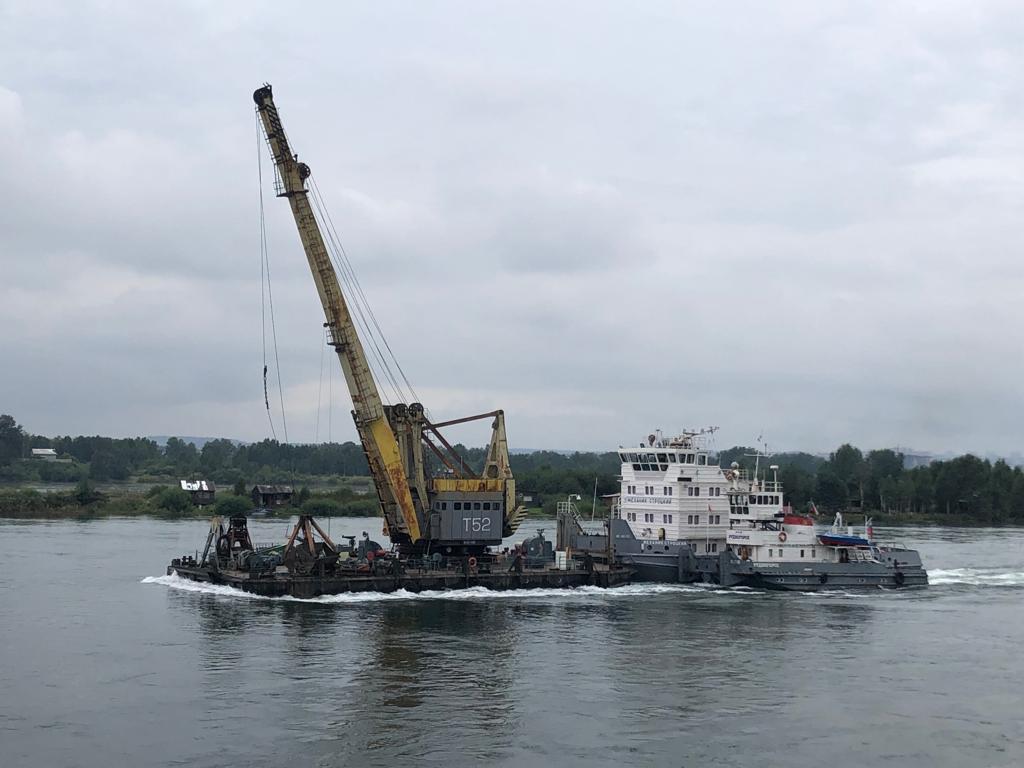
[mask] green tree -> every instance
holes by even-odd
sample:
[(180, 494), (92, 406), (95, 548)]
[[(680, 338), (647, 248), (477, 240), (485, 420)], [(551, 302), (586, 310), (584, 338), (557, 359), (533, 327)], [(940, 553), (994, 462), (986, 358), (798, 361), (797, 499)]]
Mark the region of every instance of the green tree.
[(216, 473), (231, 466), (231, 462), (235, 452), (235, 445), (228, 439), (216, 439), (207, 442), (203, 447), (199, 458), (201, 470), (209, 476), (213, 476)]
[(179, 488), (172, 487), (168, 487), (159, 494), (156, 498), (156, 504), (159, 509), (171, 516), (180, 516), (185, 514), (192, 508), (191, 497), (187, 492)]
[(235, 496), (248, 496), (247, 487), (244, 478), (239, 478), (234, 484), (233, 488), (233, 492)]
[[(891, 494), (895, 489), (895, 482), (903, 473), (903, 455), (889, 449), (870, 451), (865, 458), (865, 468), (866, 482), (865, 494), (870, 507), (881, 509), (891, 504), (893, 500), (887, 500), (883, 492), (883, 485)], [(885, 484), (885, 480), (893, 481)]]
[(236, 495), (229, 495), (218, 499), (215, 504), (215, 513), (223, 517), (241, 516), (246, 514), (251, 510), (252, 505), (248, 499), (244, 497)]
[(0, 465), (7, 465), (18, 459), (22, 458), (24, 454), (25, 434), (12, 416), (5, 414), (0, 416)]
[(94, 453), (91, 459), (89, 473), (91, 478), (98, 481), (109, 480), (125, 480), (129, 474), (129, 468), (125, 457), (123, 453), (105, 448), (101, 448)]
[(83, 477), (79, 482), (76, 489), (75, 496), (76, 501), (82, 506), (86, 506), (98, 500), (99, 496), (87, 478)]
[(164, 450), (165, 457), (172, 463), (179, 474), (187, 474), (195, 470), (198, 466), (198, 453), (194, 444), (190, 442), (186, 443), (177, 437), (169, 437)]
[(302, 510), (303, 514), (311, 515), (321, 517), (328, 517), (340, 515), (342, 510), (341, 504), (337, 501), (330, 498), (317, 497), (308, 499), (303, 505)]
[(825, 509), (832, 511), (844, 509), (848, 502), (848, 493), (846, 484), (831, 467), (823, 466), (818, 472), (816, 480), (815, 495), (815, 502)]

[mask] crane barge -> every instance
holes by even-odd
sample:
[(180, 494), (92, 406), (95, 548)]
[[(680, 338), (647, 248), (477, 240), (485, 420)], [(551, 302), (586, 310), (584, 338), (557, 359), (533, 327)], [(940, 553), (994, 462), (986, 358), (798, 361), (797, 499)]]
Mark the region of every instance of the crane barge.
[[(593, 584), (612, 586), (628, 582), (631, 570), (587, 561), (584, 569), (527, 566), (522, 554), (498, 555), (493, 549), (515, 533), (526, 512), (516, 504), (515, 480), (511, 470), (503, 410), (432, 423), (421, 402), (384, 404), (306, 187), (312, 171), (291, 148), (269, 83), (253, 92), (259, 120), (274, 162), (276, 195), (288, 201), (324, 313), (327, 342), (338, 358), (353, 405), (352, 415), (379, 500), (384, 529), (393, 546), (390, 553), (369, 540), (337, 546), (310, 515), (300, 514), (285, 544), (255, 549), (248, 534), (246, 517), (213, 518), (202, 556), (174, 558), (167, 571), (192, 580), (225, 583), (260, 595), (309, 597), (340, 592), (436, 589), (480, 585), (496, 589)], [(490, 418), (491, 434), (481, 473), (475, 474), (442, 433), (442, 428)], [(425, 452), (436, 459), (440, 472), (429, 472)], [(533, 540), (531, 550), (545, 545)]]

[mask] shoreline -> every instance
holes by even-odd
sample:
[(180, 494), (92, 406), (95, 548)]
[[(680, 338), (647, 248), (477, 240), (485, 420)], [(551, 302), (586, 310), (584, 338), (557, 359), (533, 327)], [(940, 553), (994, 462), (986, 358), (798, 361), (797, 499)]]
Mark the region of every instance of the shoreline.
[[(190, 512), (181, 514), (159, 513), (149, 509), (130, 509), (117, 504), (108, 506), (104, 505), (15, 510), (6, 509), (0, 512), (0, 520), (64, 521), (69, 520), (87, 521), (105, 519), (143, 519), (186, 522), (207, 521), (217, 512), (212, 508), (207, 512)], [(1024, 520), (991, 521), (975, 520), (955, 515), (901, 515), (895, 518), (877, 512), (868, 514), (876, 527), (895, 528), (915, 527), (974, 528), (1024, 528)], [(287, 520), (302, 513), (300, 509), (290, 508), (256, 515), (246, 515), (255, 520)], [(347, 514), (342, 511), (321, 516), (325, 518), (381, 518), (380, 514), (366, 514), (363, 510)], [(523, 521), (547, 521), (553, 519), (548, 516), (530, 515)], [(822, 521), (826, 522), (824, 515)]]

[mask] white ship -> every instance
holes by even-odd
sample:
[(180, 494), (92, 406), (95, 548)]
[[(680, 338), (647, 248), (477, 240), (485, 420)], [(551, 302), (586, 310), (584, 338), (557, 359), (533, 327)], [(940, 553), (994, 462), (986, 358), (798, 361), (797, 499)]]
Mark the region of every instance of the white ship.
[(869, 522), (862, 536), (845, 526), (840, 515), (830, 529), (819, 529), (811, 517), (795, 513), (787, 503), (776, 465), (769, 465), (762, 474), (762, 461), (769, 458), (766, 451), (757, 452), (752, 475), (734, 462), (727, 470), (719, 466), (709, 443), (714, 427), (666, 438), (659, 433), (652, 434), (635, 449), (620, 447), (621, 487), (610, 517), (612, 535), (588, 530), (568, 506), (559, 513), (559, 548), (611, 553), (615, 560), (634, 569), (638, 578), (656, 581), (704, 581), (730, 586), (747, 585), (778, 589), (812, 590), (848, 587), (927, 585), (927, 577), (917, 552), (894, 544), (883, 545), (875, 541)]

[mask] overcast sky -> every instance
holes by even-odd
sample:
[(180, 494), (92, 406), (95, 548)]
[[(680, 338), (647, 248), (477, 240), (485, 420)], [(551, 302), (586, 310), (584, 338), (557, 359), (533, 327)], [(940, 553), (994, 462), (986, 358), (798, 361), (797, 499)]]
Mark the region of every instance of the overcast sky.
[[(311, 167), (394, 354), (436, 420), (503, 407), (512, 447), (602, 449), (632, 443), (654, 429), (718, 424), (718, 446), (752, 442), (760, 433), (774, 447), (823, 451), (847, 440), (866, 448), (900, 445), (935, 451), (1016, 451), (1024, 434), (1024, 257), (1024, 18), (1017, 3), (596, 3), (234, 3), (0, 2), (0, 408), (36, 433), (221, 435), (252, 441), (270, 435), (263, 404), (256, 127), (251, 92), (270, 81), (294, 148)], [(289, 438), (304, 443), (315, 439), (323, 318), (287, 205), (271, 194), (266, 201), (269, 250)], [(335, 372), (331, 438), (354, 439), (347, 397)], [(327, 438), (326, 383), (322, 392), (319, 438)], [(473, 445), (487, 438), (479, 429), (455, 435)]]

